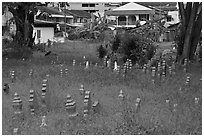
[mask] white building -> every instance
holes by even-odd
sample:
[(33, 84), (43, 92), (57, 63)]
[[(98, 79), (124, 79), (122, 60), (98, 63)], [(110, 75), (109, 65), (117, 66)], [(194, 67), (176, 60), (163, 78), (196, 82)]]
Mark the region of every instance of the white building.
[(168, 14), (168, 16), (165, 21), (167, 22), (163, 25), (166, 27), (171, 26), (169, 25), (175, 24), (179, 22), (180, 22), (179, 15), (179, 11), (178, 10), (176, 11), (168, 11), (167, 16)]
[(41, 43), (47, 43), (49, 39), (50, 40), (53, 41), (54, 39), (54, 30), (57, 24), (52, 22), (45, 21), (39, 20), (35, 20), (34, 24), (33, 33), (33, 37), (35, 34), (35, 42), (34, 40), (35, 44), (36, 44), (40, 42)]
[(107, 18), (114, 17), (116, 18), (116, 22), (115, 27), (136, 27), (138, 23), (138, 21), (141, 25), (147, 22), (145, 21), (147, 20), (151, 20), (152, 16), (155, 14), (155, 10), (149, 8), (133, 2), (131, 2), (122, 6), (106, 12), (105, 14), (109, 17)]
[(120, 6), (121, 4), (121, 2), (97, 2), (93, 3), (95, 2), (91, 2), (85, 1), (87, 2), (69, 2), (69, 6), (68, 9), (75, 10), (82, 10), (86, 11), (90, 13), (97, 13), (95, 14), (96, 16), (98, 12), (99, 13), (101, 17), (102, 16), (103, 16), (105, 11), (111, 10)]

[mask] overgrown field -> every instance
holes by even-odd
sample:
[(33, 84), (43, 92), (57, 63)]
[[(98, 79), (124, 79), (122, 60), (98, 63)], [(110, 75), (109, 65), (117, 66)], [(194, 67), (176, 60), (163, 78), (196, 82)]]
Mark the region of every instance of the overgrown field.
[[(201, 80), (202, 66), (199, 64), (192, 64), (188, 74), (190, 77), (190, 87), (185, 88), (186, 74), (183, 70), (182, 66), (177, 65), (176, 74), (172, 77), (167, 76), (163, 82), (157, 80), (154, 86), (151, 81), (151, 73), (144, 74), (141, 70), (134, 67), (132, 71), (127, 73), (126, 79), (107, 68), (102, 67), (103, 62), (97, 59), (96, 50), (100, 43), (94, 43), (79, 41), (73, 42), (73, 41), (50, 48), (59, 56), (58, 62), (55, 55), (45, 56), (41, 53), (34, 53), (34, 57), (30, 60), (17, 60), (13, 59), (3, 60), (2, 77), (2, 84), (9, 83), (11, 92), (7, 95), (2, 92), (2, 134), (12, 134), (12, 118), (13, 112), (12, 103), (15, 91), (19, 94), (23, 104), (23, 111), (25, 115), (25, 119), (20, 127), (21, 134), (32, 134), (36, 135), (43, 134), (90, 134), (88, 135), (97, 134), (115, 135), (120, 134), (202, 134), (202, 84)], [(41, 95), (42, 81), (48, 73), (49, 75), (48, 82), (51, 95), (51, 101), (50, 105), (51, 109), (46, 118), (47, 127), (44, 129), (40, 129), (41, 117), (37, 114), (31, 116), (29, 108), (29, 98), (30, 82), (29, 73), (32, 68), (34, 71), (34, 89)], [(83, 84), (86, 90), (90, 90), (93, 93), (91, 97), (92, 101), (99, 100), (101, 107), (100, 112), (93, 115), (89, 115), (85, 121), (83, 117), (83, 98), (79, 90), (81, 84)], [(70, 120), (65, 109), (66, 95), (70, 94), (77, 104), (77, 111), (80, 115), (74, 120)], [(78, 64), (83, 61), (83, 56), (86, 56), (91, 63), (90, 67), (86, 70)], [(16, 70), (16, 81), (12, 85), (9, 76), (9, 70)], [(125, 100), (123, 106), (120, 105), (118, 96), (121, 88), (125, 94)], [(67, 68), (68, 72), (67, 76), (60, 77), (61, 64), (63, 64), (62, 68)], [(135, 103), (138, 96), (141, 100), (140, 108), (135, 112)], [(76, 66), (71, 66), (74, 58), (76, 61)], [(199, 98), (199, 102), (195, 104), (195, 97)], [(99, 63), (98, 67), (94, 67), (95, 63)], [(52, 60), (57, 63), (52, 65)], [(168, 105), (165, 100), (170, 100)], [(173, 104), (177, 104), (176, 108)]]

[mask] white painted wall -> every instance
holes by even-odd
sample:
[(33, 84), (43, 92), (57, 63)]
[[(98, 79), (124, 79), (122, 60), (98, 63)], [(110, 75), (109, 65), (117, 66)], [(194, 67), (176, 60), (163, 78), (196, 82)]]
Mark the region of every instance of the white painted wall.
[(179, 11), (168, 11), (168, 15), (171, 15), (173, 19), (172, 21), (168, 22), (166, 22), (164, 26), (167, 27), (172, 24), (176, 24), (176, 23), (180, 22), (179, 15)]
[(35, 43), (38, 43), (37, 32), (37, 30), (40, 30), (41, 32), (40, 42), (42, 43), (46, 43), (48, 40), (49, 38), (52, 42), (53, 41), (54, 35), (54, 28), (52, 27), (34, 27), (33, 34), (33, 36), (36, 32)]
[(174, 23), (178, 23), (180, 21), (179, 18), (179, 11), (170, 11), (169, 10), (168, 15), (171, 15), (173, 19), (172, 23), (173, 22)]

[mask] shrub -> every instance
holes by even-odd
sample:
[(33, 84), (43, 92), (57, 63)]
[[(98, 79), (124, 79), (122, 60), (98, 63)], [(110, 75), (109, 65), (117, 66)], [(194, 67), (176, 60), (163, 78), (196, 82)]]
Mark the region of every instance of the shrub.
[(103, 46), (104, 45), (100, 45), (98, 49), (97, 50), (99, 60), (100, 59), (104, 58), (107, 53), (106, 47), (105, 49)]
[(54, 37), (63, 37), (64, 36), (63, 32), (58, 32), (54, 34)]
[(120, 39), (119, 35), (116, 35), (113, 42), (111, 49), (114, 53), (115, 52), (117, 51), (120, 44)]
[(78, 37), (80, 36), (75, 33), (70, 33), (68, 36), (69, 41), (70, 40), (74, 40), (80, 38)]
[(17, 45), (19, 44), (14, 41), (10, 41), (5, 39), (6, 40), (2, 40), (2, 46), (3, 48), (2, 53), (3, 57), (13, 58), (18, 59), (24, 58), (26, 59), (32, 56), (32, 49), (30, 47), (22, 45)]
[(130, 34), (126, 32), (125, 33), (119, 34), (115, 38), (112, 45), (112, 49), (113, 51), (118, 53), (122, 55), (123, 61), (127, 61), (125, 60), (128, 59), (128, 58), (132, 60), (134, 64), (137, 62), (141, 65), (145, 64), (146, 63), (154, 56), (155, 50), (156, 49), (154, 46), (152, 41), (141, 36), (142, 35), (136, 34)]

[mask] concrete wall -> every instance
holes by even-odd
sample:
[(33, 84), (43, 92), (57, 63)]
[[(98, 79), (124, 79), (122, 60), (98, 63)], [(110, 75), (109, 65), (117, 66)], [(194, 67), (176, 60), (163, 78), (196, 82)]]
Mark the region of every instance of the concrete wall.
[[(52, 42), (53, 41), (54, 35), (54, 28), (52, 27), (35, 27), (33, 31), (33, 36), (36, 32), (35, 43), (38, 43), (38, 41), (40, 38), (40, 42), (42, 43), (46, 43), (48, 40), (49, 38)], [(37, 30), (40, 30), (41, 34), (40, 37), (38, 40), (37, 35)]]

